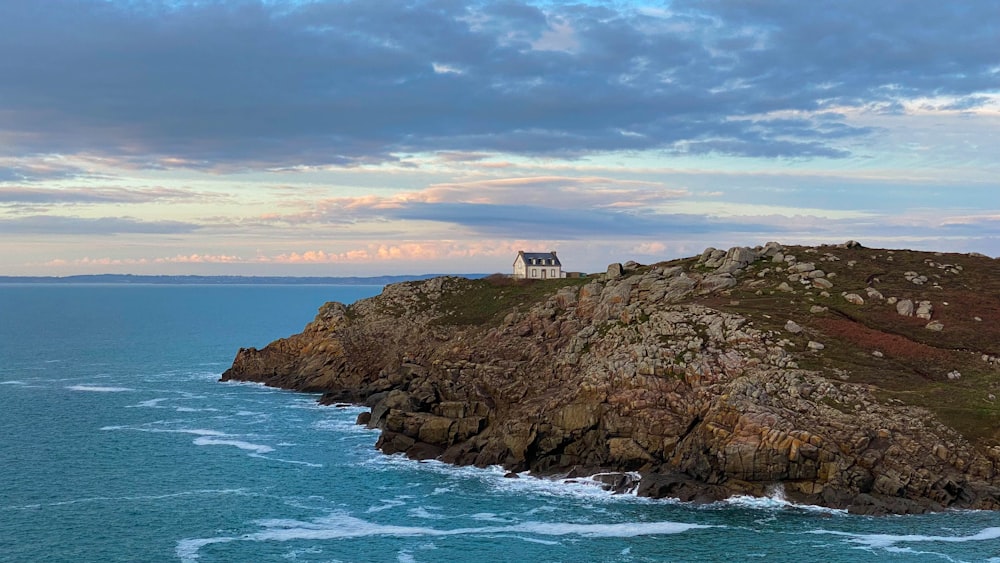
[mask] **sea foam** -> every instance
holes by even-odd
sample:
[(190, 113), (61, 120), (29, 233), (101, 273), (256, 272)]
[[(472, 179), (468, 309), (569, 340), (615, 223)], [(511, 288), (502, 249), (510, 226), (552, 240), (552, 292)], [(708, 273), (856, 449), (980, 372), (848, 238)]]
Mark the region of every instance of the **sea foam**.
[(259, 454), (269, 453), (275, 449), (266, 445), (256, 444), (240, 440), (223, 439), (212, 437), (204, 436), (195, 439), (193, 443), (200, 446), (213, 445), (220, 445), (233, 446), (243, 450), (252, 451)]
[(986, 541), (1000, 539), (1000, 527), (988, 527), (974, 534), (963, 536), (943, 536), (912, 534), (905, 535), (885, 534), (862, 534), (831, 530), (813, 530), (808, 532), (812, 534), (822, 534), (846, 537), (850, 542), (858, 544), (861, 548), (879, 548), (886, 549), (895, 548), (896, 544), (903, 543), (933, 542), (952, 543), (959, 543), (979, 541)]
[(519, 478), (513, 479), (505, 477), (509, 473), (501, 466), (490, 466), (483, 468), (471, 466), (456, 466), (436, 460), (413, 461), (401, 454), (375, 456), (362, 463), (379, 470), (425, 471), (459, 479), (477, 480), (502, 493), (525, 493), (542, 496), (585, 499), (592, 502), (651, 502), (650, 499), (637, 497), (633, 494), (618, 494), (606, 489), (606, 485), (590, 477), (563, 479), (531, 476), (529, 472), (521, 473)]
[(793, 503), (785, 499), (783, 495), (775, 495), (762, 497), (744, 496), (729, 497), (728, 499), (706, 505), (705, 508), (710, 509), (722, 507), (737, 507), (755, 510), (794, 510), (835, 515), (848, 515), (847, 509), (838, 509), (814, 505), (801, 504)]
[(573, 536), (592, 538), (630, 538), (640, 536), (672, 535), (705, 528), (718, 528), (719, 526), (666, 521), (658, 522), (633, 522), (590, 524), (576, 523), (526, 522), (510, 525), (449, 529), (440, 529), (428, 527), (378, 524), (339, 512), (309, 521), (289, 519), (269, 519), (256, 522), (264, 529), (257, 532), (243, 535), (185, 539), (178, 542), (175, 553), (183, 561), (193, 561), (197, 559), (200, 548), (207, 545), (237, 541), (251, 541), (255, 542), (305, 540), (340, 540), (376, 536), (399, 537), (434, 537), (471, 535), (478, 536), (494, 536), (500, 534), (526, 534), (530, 536), (558, 537)]
[(108, 393), (119, 392), (130, 392), (135, 390), (131, 388), (121, 387), (104, 386), (82, 385), (72, 385), (65, 388), (73, 391), (94, 392), (104, 392)]
[(170, 400), (170, 398), (165, 397), (161, 398), (158, 398), (142, 401), (135, 405), (129, 405), (125, 408), (168, 408), (166, 407), (160, 406), (160, 403)]

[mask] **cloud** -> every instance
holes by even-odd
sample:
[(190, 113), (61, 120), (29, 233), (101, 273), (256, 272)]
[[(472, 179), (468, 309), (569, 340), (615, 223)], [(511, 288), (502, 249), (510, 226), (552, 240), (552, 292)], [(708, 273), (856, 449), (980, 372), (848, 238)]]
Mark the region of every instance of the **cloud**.
[(429, 261), (452, 260), (473, 257), (507, 257), (516, 255), (517, 249), (524, 246), (524, 242), (513, 243), (508, 241), (493, 240), (470, 242), (438, 241), (420, 241), (385, 243), (374, 243), (340, 252), (334, 251), (314, 250), (286, 253), (268, 257), (258, 257), (258, 261), (282, 264), (322, 264), (352, 262), (415, 261)]
[[(846, 0), (817, 11), (808, 1), (764, 0), (750, 4), (717, 0), (676, 0), (663, 12), (614, 4), (427, 2), (404, 0), (229, 2), (223, 0), (118, 2), (49, 0), (41, 11), (34, 0), (9, 0), (0, 5), (0, 52), (26, 55), (0, 58), (0, 145), (6, 153), (89, 153), (136, 166), (217, 170), (259, 169), (296, 163), (345, 166), (394, 160), (403, 154), (425, 152), (510, 153), (534, 156), (578, 156), (596, 152), (656, 150), (774, 158), (843, 157), (874, 130), (852, 126), (830, 109), (899, 108), (907, 98), (951, 96), (959, 109), (976, 109), (985, 94), (1000, 88), (992, 22), (1000, 20), (1000, 3), (923, 3), (918, 10), (893, 2)], [(800, 120), (768, 119), (776, 112), (801, 112)]]
[(172, 257), (160, 258), (153, 259), (152, 262), (157, 263), (196, 264), (204, 264), (208, 263), (217, 264), (227, 264), (245, 262), (240, 256), (220, 254), (194, 254), (186, 255), (176, 255)]
[(631, 249), (634, 254), (643, 255), (656, 255), (661, 256), (668, 250), (668, 246), (664, 243), (660, 242), (645, 242), (635, 246)]
[(183, 189), (161, 187), (141, 189), (108, 187), (100, 188), (81, 187), (57, 188), (26, 186), (0, 186), (0, 204), (94, 204), (103, 203), (136, 204), (169, 201), (183, 201), (213, 199), (218, 197)]
[(189, 233), (197, 230), (201, 227), (197, 224), (175, 221), (145, 221), (129, 217), (112, 217), (90, 218), (44, 215), (34, 215), (0, 220), (0, 233), (12, 234), (67, 235), (105, 235), (128, 234), (176, 234)]
[(471, 258), (498, 258), (505, 262), (530, 243), (522, 240), (484, 240), (474, 242), (452, 241), (375, 242), (340, 250), (330, 248), (305, 250), (248, 256), (229, 254), (198, 253), (156, 257), (83, 257), (71, 259), (54, 259), (40, 264), (47, 267), (85, 266), (140, 266), (171, 264), (201, 265), (214, 264), (231, 264), (313, 265), (354, 263), (455, 261)]
[[(20, 183), (94, 176), (93, 174), (78, 166), (50, 158), (4, 158), (0, 153), (0, 185), (11, 182), (16, 182)], [(4, 131), (0, 127), (0, 138)]]
[(333, 224), (390, 223), (399, 228), (399, 222), (430, 222), (461, 229), (462, 235), (509, 238), (555, 238), (565, 240), (593, 237), (612, 238), (710, 232), (716, 229), (734, 229), (741, 232), (772, 230), (776, 227), (709, 217), (703, 214), (669, 213), (669, 207), (673, 202), (691, 195), (686, 189), (667, 189), (662, 183), (634, 180), (615, 180), (598, 177), (579, 177), (546, 176), (536, 177), (492, 179), (467, 182), (437, 184), (416, 192), (406, 192), (390, 196), (368, 195), (320, 200), (310, 211), (288, 214), (273, 213), (257, 219), (264, 224)]
[(308, 211), (292, 214), (272, 213), (259, 218), (266, 222), (309, 223), (350, 223), (372, 219), (387, 219), (421, 203), (430, 206), (449, 204), (508, 205), (534, 206), (554, 209), (569, 208), (619, 208), (656, 207), (691, 195), (687, 188), (669, 188), (661, 182), (621, 179), (593, 176), (547, 176), (495, 178), (461, 182), (441, 182), (417, 191), (403, 192), (388, 196), (371, 194), (358, 196), (331, 198), (302, 203), (313, 208)]
[(718, 220), (691, 214), (671, 214), (647, 212), (628, 212), (612, 209), (565, 209), (523, 205), (510, 205), (459, 203), (428, 204), (416, 203), (385, 213), (392, 219), (431, 221), (463, 226), (480, 235), (539, 238), (578, 239), (592, 238), (597, 235), (604, 239), (611, 239), (635, 236), (664, 236), (681, 233), (708, 233), (712, 231), (726, 229), (747, 231), (774, 230), (773, 226), (754, 225)]

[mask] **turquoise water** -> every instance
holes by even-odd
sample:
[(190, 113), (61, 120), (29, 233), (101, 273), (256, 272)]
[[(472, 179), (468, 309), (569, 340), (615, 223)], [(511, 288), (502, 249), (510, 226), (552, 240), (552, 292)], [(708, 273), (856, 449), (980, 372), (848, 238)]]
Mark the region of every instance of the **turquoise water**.
[(0, 298), (0, 561), (342, 561), (349, 562), (524, 561), (1000, 561), (1000, 514), (969, 512), (912, 517), (868, 518), (823, 509), (790, 506), (779, 499), (739, 500), (705, 507), (611, 495), (586, 482), (560, 483), (530, 478), (505, 479), (500, 469), (457, 468), (382, 455), (372, 448), (378, 434), (352, 424), (360, 410), (317, 406), (314, 396), (216, 380), (241, 346), (258, 346), (300, 330), (324, 300), (349, 301), (378, 292), (378, 287), (292, 286), (2, 286)]

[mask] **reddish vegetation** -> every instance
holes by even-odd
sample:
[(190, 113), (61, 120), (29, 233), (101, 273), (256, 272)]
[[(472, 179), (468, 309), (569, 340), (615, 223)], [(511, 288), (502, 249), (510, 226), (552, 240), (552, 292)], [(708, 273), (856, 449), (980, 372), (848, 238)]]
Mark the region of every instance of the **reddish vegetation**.
[(911, 360), (941, 362), (949, 360), (949, 352), (928, 345), (913, 341), (905, 337), (872, 329), (852, 320), (837, 318), (823, 318), (814, 320), (814, 325), (823, 332), (832, 337), (846, 341), (867, 351), (879, 351), (891, 358), (903, 358)]

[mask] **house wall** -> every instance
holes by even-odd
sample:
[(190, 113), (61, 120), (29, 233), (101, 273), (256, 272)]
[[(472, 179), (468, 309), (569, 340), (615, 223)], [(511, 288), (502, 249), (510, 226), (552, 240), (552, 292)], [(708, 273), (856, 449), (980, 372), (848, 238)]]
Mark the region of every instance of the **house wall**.
[(513, 278), (540, 279), (550, 279), (563, 277), (563, 273), (560, 266), (554, 265), (536, 265), (526, 264), (523, 258), (518, 256), (513, 265)]
[(526, 277), (526, 270), (525, 266), (524, 261), (519, 258), (514, 261), (514, 270), (513, 274), (515, 278), (522, 278)]
[(525, 278), (526, 277), (530, 279), (546, 279), (561, 278), (562, 276), (561, 268), (557, 266), (527, 266)]

